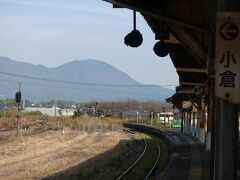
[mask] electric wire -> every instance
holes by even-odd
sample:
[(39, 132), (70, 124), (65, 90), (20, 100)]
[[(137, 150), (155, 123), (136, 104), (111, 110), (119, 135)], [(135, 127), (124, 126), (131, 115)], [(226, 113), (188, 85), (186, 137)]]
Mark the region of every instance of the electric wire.
[(11, 76), (18, 77), (19, 79), (19, 77), (27, 79), (31, 79), (36, 80), (45, 81), (58, 83), (73, 84), (80, 85), (91, 86), (95, 86), (112, 87), (142, 87), (146, 88), (148, 87), (159, 88), (159, 86), (171, 87), (172, 85), (173, 87), (177, 86), (176, 84), (166, 85), (140, 85), (122, 84), (108, 84), (92, 83), (84, 82), (70, 81), (62, 80), (52, 79), (37, 77), (30, 76), (17, 74), (13, 73), (4, 72), (0, 71), (0, 74)]
[[(133, 91), (132, 92), (130, 91), (126, 92), (113, 90), (113, 89), (106, 90), (102, 90), (96, 89), (98, 90), (90, 89), (86, 89), (78, 87), (69, 87), (56, 85), (48, 84), (42, 84), (29, 82), (21, 81), (23, 84), (28, 85), (34, 86), (49, 87), (64, 89), (66, 89), (74, 91), (88, 92), (91, 91), (95, 93), (104, 93), (102, 94), (110, 93), (114, 95), (121, 94), (128, 94), (126, 95), (132, 94), (137, 95), (141, 95), (156, 96), (155, 94), (147, 93), (137, 93)], [(2, 81), (14, 83), (18, 83), (20, 81), (16, 80), (9, 80), (0, 78), (0, 81)], [(157, 94), (160, 95), (168, 95), (166, 94)], [(120, 90), (119, 88), (118, 90)]]

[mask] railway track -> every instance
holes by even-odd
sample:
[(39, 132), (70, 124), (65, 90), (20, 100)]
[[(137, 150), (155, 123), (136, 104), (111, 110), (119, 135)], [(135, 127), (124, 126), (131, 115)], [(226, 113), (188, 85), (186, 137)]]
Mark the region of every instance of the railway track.
[(160, 158), (161, 153), (160, 146), (157, 142), (158, 150), (158, 155), (155, 162), (153, 166), (145, 178), (145, 180), (147, 180), (150, 176), (151, 174), (154, 170), (155, 169), (158, 162)]
[[(13, 131), (17, 130), (17, 126), (12, 127), (4, 128), (0, 129), (0, 132), (4, 132)], [(29, 123), (21, 125), (23, 128), (25, 127), (29, 127), (27, 128), (34, 126), (38, 124), (39, 123), (34, 122), (33, 123)]]
[(152, 162), (151, 166), (149, 166), (147, 167), (147, 171), (142, 179), (147, 180), (151, 175), (155, 169), (159, 161), (161, 154), (161, 149), (159, 143), (154, 140), (155, 139), (149, 140), (147, 140), (141, 137), (144, 143), (144, 148), (142, 152), (135, 162), (132, 163), (128, 169), (124, 171), (121, 175), (116, 178), (116, 180), (124, 179), (128, 179), (128, 177), (132, 175), (130, 174), (135, 170), (139, 168), (140, 170), (140, 165), (144, 165), (144, 157), (148, 155), (148, 153), (152, 153), (151, 152), (149, 149), (153, 147), (151, 146), (155, 146), (154, 152), (155, 151), (157, 151), (156, 155), (153, 162)]
[[(20, 130), (21, 134), (30, 135), (40, 133), (45, 131), (49, 129), (49, 128), (46, 123), (44, 123), (36, 121), (37, 122), (33, 122), (25, 123), (20, 124)], [(17, 133), (17, 128), (18, 130), (17, 126), (11, 126), (13, 127), (9, 127), (0, 129), (0, 138), (3, 139), (4, 139), (12, 135)], [(39, 129), (35, 130), (37, 129), (35, 128), (41, 128)]]

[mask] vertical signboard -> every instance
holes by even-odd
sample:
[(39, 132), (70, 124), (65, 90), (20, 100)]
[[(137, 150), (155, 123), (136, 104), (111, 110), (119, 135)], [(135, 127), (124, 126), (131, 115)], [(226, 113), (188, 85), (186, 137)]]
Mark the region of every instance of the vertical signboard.
[(229, 101), (231, 103), (240, 104), (240, 13), (236, 12), (219, 12), (217, 15), (216, 39), (216, 49), (215, 72), (215, 94), (216, 96)]

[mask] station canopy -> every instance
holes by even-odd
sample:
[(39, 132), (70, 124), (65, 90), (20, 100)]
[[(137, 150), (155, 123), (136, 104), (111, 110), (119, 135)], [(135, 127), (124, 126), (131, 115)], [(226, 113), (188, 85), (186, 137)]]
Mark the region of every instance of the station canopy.
[[(208, 62), (211, 56), (208, 52), (212, 46), (213, 38), (212, 40), (215, 24), (214, 25), (217, 3), (216, 1), (198, 0), (193, 1), (191, 0), (163, 0), (159, 1), (153, 0), (103, 0), (107, 2), (112, 3), (114, 8), (126, 8), (134, 10), (140, 13), (144, 18), (155, 35), (155, 39), (163, 41), (167, 43), (169, 48), (169, 54), (179, 76), (180, 89), (192, 88), (193, 89), (197, 86), (206, 86), (208, 79)], [(175, 99), (177, 102), (179, 95), (174, 95), (169, 99)], [(179, 91), (175, 92), (179, 94)], [(188, 95), (192, 96), (191, 93)]]

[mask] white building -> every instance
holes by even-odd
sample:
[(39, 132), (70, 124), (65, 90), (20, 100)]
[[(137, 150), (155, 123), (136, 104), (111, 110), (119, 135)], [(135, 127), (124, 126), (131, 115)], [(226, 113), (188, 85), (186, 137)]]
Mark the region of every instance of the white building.
[(160, 115), (160, 120), (163, 121), (164, 121), (164, 118), (167, 124), (170, 120), (173, 120), (173, 113), (171, 112), (161, 112)]
[(50, 108), (39, 107), (41, 108), (35, 107), (25, 107), (22, 112), (29, 113), (27, 112), (32, 112), (39, 111), (44, 115), (51, 116), (55, 116), (55, 112), (56, 114), (56, 116), (60, 116), (59, 109), (60, 108), (55, 108), (54, 106)]
[(64, 116), (73, 116), (74, 115), (74, 111), (76, 111), (76, 109), (61, 109), (60, 112), (61, 115)]

